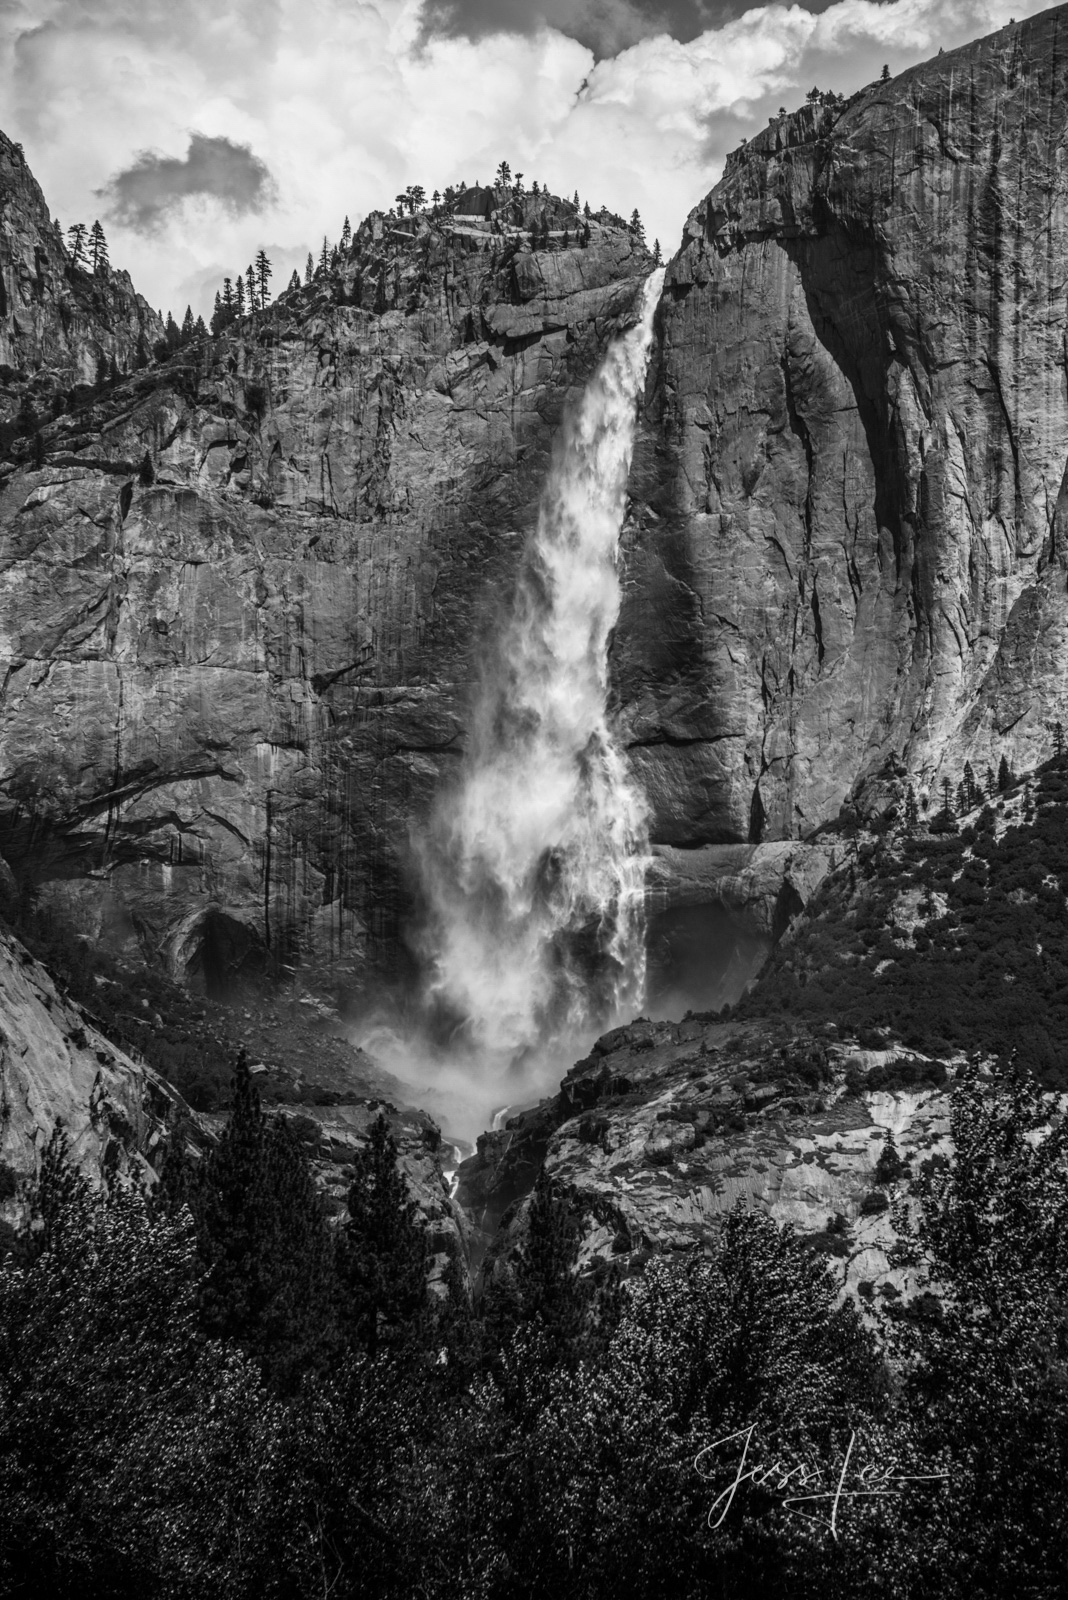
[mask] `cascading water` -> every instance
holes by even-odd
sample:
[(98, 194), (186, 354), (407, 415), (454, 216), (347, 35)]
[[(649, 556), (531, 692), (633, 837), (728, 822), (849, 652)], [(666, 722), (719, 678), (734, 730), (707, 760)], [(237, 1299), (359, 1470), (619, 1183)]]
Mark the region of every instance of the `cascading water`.
[(415, 851), (427, 908), (424, 943), (431, 998), (456, 1025), (468, 1051), (485, 1064), (509, 1064), (640, 1004), (644, 986), (644, 883), (647, 849), (644, 800), (631, 784), (607, 720), (607, 649), (621, 600), (616, 565), (637, 414), (663, 272), (646, 281), (639, 323), (615, 340), (557, 438), (535, 530), (525, 546), (510, 611), (488, 653), (457, 783), (442, 793)]

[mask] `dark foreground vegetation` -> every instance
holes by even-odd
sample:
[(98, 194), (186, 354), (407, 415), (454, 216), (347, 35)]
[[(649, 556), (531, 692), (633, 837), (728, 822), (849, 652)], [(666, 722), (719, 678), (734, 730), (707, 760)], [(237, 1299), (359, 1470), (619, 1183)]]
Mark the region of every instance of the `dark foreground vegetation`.
[(780, 1012), (812, 1022), (832, 1021), (872, 1048), (892, 1037), (913, 1049), (940, 1056), (962, 1050), (1010, 1059), (1051, 1089), (1068, 1090), (1068, 759), (1062, 754), (956, 818), (947, 803), (926, 828), (911, 820), (878, 834), (858, 837), (852, 867), (835, 873), (809, 907), (801, 932), (781, 949), (740, 1014)]
[[(964, 1071), (953, 1094), (957, 1162), (921, 1179), (922, 1220), (897, 1198), (904, 1250), (940, 1286), (869, 1331), (838, 1296), (821, 1257), (759, 1215), (733, 1213), (706, 1256), (654, 1261), (630, 1283), (576, 1276), (574, 1223), (546, 1180), (535, 1189), (525, 1250), (472, 1310), (455, 1260), (439, 1296), (426, 1293), (424, 1238), (382, 1120), (353, 1173), (347, 1224), (329, 1227), (297, 1144), (262, 1108), (242, 1066), (226, 1132), (202, 1168), (173, 1159), (151, 1199), (118, 1182), (97, 1193), (73, 1170), (58, 1139), (43, 1164), (35, 1227), (21, 1256), (0, 1268), (0, 1593), (25, 1599), (278, 1597), (666, 1597), (1055, 1597), (1068, 1567), (1068, 1123), (1048, 1131), (1049, 1104), (1025, 1078)], [(730, 1498), (745, 1438), (751, 1427), (743, 1481)]]

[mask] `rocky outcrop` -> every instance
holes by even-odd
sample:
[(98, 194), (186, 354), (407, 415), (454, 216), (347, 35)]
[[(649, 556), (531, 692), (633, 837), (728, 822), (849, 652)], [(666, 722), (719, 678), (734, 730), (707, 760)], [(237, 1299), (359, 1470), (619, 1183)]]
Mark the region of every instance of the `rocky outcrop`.
[(146, 364), (164, 331), (160, 318), (134, 290), (128, 274), (105, 267), (93, 272), (73, 263), (59, 224), (52, 220), (44, 197), (26, 162), (23, 149), (0, 133), (0, 429), (5, 450), (21, 437), (23, 453), (31, 457), (34, 428), (68, 403), (73, 390), (95, 385), (103, 367), (109, 372), (125, 372)]
[(654, 806), (654, 839), (674, 847), (801, 838), (853, 797), (867, 810), (885, 807), (912, 773), (920, 793), (972, 765), (1034, 765), (1068, 693), (1066, 542), (1068, 434), (1063, 264), (1068, 248), (1068, 180), (1062, 136), (1068, 109), (1068, 8), (1059, 7), (860, 92), (844, 105), (831, 97), (773, 123), (730, 159), (723, 178), (692, 214), (666, 282), (632, 489), (637, 503), (626, 550), (627, 595), (612, 660), (635, 768)]
[(75, 1164), (97, 1177), (104, 1170), (128, 1170), (147, 1182), (169, 1128), (185, 1111), (181, 1100), (157, 1074), (125, 1053), (99, 1032), (88, 1014), (63, 996), (46, 970), (16, 938), (0, 928), (0, 1234), (25, 1224), (29, 1191), (52, 1132), (62, 1126)]
[(826, 1257), (844, 1287), (864, 1299), (893, 1299), (916, 1290), (915, 1277), (892, 1262), (891, 1195), (905, 1193), (927, 1163), (943, 1161), (951, 1150), (944, 1068), (891, 1052), (862, 1051), (788, 1025), (763, 1022), (736, 1026), (693, 1015), (681, 1024), (640, 1021), (604, 1037), (564, 1080), (559, 1096), (480, 1139), (477, 1154), (461, 1167), (459, 1193), (491, 1248), (490, 1268), (523, 1238), (526, 1197), (542, 1164), (582, 1226), (581, 1269), (602, 1259), (636, 1272), (650, 1255), (703, 1250), (733, 1206), (757, 1209), (794, 1228)]
[(217, 994), (239, 975), (282, 972), (300, 961), (322, 986), (353, 984), (375, 963), (401, 981), (402, 878), (408, 828), (458, 754), (480, 639), (506, 589), (538, 498), (560, 412), (590, 374), (614, 331), (631, 319), (651, 257), (616, 220), (583, 221), (569, 203), (479, 191), (442, 213), (369, 218), (335, 264), (267, 309), (84, 402), (43, 429), (37, 461), (0, 468), (0, 650), (5, 674), (0, 722), (0, 848), (22, 885), (96, 939), (151, 957)]

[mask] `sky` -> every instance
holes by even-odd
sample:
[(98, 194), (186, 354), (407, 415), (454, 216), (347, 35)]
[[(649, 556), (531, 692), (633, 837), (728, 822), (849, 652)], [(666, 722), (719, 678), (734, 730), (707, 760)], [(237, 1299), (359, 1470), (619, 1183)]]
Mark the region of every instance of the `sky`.
[(276, 290), (320, 243), (417, 182), (429, 193), (450, 183), (489, 181), (502, 158), (530, 181), (629, 216), (635, 207), (668, 256), (677, 247), (686, 216), (719, 177), (725, 155), (781, 106), (794, 109), (813, 86), (847, 93), (878, 76), (885, 62), (893, 72), (1046, 8), (1048, 0), (827, 0), (748, 6), (735, 0), (231, 0), (0, 0), (0, 128), (20, 143), (61, 224), (100, 219), (107, 233), (112, 264), (129, 270), (138, 289), (160, 310), (209, 312), (223, 276), (243, 269), (262, 245), (273, 262)]

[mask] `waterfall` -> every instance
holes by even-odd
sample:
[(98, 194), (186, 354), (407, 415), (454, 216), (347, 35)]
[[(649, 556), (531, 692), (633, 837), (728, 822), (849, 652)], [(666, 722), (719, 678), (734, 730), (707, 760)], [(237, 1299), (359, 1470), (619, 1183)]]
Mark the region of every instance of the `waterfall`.
[(621, 604), (617, 557), (637, 415), (663, 272), (646, 281), (638, 324), (616, 338), (558, 433), (534, 531), (526, 542), (509, 609), (486, 650), (464, 755), (455, 782), (441, 793), (415, 852), (426, 908), (423, 951), (427, 961), (429, 997), (478, 1059), (507, 1064), (641, 1006), (644, 986), (644, 882), (647, 854), (646, 803), (630, 781), (606, 715), (608, 643)]

